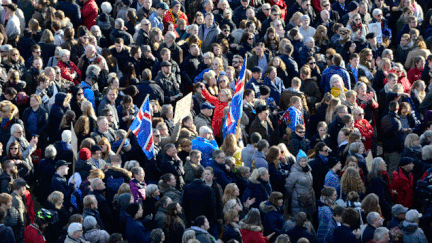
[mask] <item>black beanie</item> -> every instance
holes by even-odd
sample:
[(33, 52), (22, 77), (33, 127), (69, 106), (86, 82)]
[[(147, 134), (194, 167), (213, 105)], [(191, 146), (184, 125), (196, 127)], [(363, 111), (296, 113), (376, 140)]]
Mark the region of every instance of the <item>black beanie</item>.
[(137, 213), (139, 209), (140, 205), (137, 203), (131, 203), (133, 204), (129, 204), (125, 209), (125, 212), (131, 216), (131, 217), (135, 217), (135, 216)]
[(335, 157), (332, 157), (328, 159), (328, 163), (327, 163), (329, 168), (331, 169), (340, 161), (339, 159)]

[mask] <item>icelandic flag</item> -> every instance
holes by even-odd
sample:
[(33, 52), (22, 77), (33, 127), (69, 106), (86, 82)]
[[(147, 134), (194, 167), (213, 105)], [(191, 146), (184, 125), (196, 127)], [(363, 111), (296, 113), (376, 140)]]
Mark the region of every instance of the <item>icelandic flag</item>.
[(246, 57), (243, 63), (242, 68), (239, 74), (239, 77), (236, 83), (235, 90), (233, 97), (231, 101), (228, 114), (223, 127), (223, 134), (224, 138), (227, 134), (235, 134), (237, 126), (238, 121), (241, 117), (243, 112), (243, 95), (244, 91), (245, 81), (246, 65), (247, 59)]
[(136, 136), (138, 143), (147, 157), (149, 159), (153, 158), (155, 154), (154, 148), (154, 144), (152, 132), (152, 122), (149, 97), (147, 96), (140, 110), (137, 115), (136, 119), (134, 120), (130, 126), (130, 131)]

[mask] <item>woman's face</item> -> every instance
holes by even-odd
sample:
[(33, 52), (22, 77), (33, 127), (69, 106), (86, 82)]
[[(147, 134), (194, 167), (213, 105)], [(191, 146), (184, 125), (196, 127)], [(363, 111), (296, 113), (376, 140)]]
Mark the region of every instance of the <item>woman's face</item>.
[(221, 89), (228, 88), (228, 82), (227, 78), (224, 78), (220, 79), (219, 86), (220, 84)]
[(247, 42), (249, 45), (253, 45), (254, 41), (254, 36), (253, 35), (249, 35), (249, 39), (248, 37)]
[(303, 168), (307, 166), (308, 162), (309, 161), (305, 158), (301, 158), (299, 162), (299, 165)]
[(119, 80), (118, 79), (114, 79), (111, 85), (111, 87), (118, 89), (119, 87)]
[(68, 54), (64, 54), (61, 58), (62, 62), (66, 62), (65, 63), (69, 62), (70, 55)]
[(199, 25), (203, 24), (204, 20), (203, 16), (199, 15), (201, 16), (197, 16), (196, 21), (197, 24)]
[(217, 83), (216, 77), (214, 76), (210, 78), (208, 82), (208, 86), (211, 86), (209, 87), (216, 85)]
[(341, 88), (341, 84), (339, 79), (336, 79), (332, 81), (333, 88), (334, 87)]
[(349, 48), (350, 53), (355, 53), (356, 48), (356, 44), (354, 43), (353, 42)]
[(215, 56), (217, 56), (221, 55), (221, 48), (220, 48), (217, 46), (216, 45), (213, 49), (213, 54), (214, 52)]
[(160, 191), (161, 190), (157, 189), (156, 190), (152, 195), (152, 197), (157, 198), (159, 195), (160, 197)]
[(220, 92), (219, 98), (221, 102), (228, 102), (228, 94), (227, 96), (226, 92)]
[(355, 162), (351, 161), (348, 163), (348, 167), (350, 167), (357, 168), (357, 164)]
[(253, 33), (255, 32), (256, 28), (255, 24), (251, 24), (248, 28), (248, 32)]
[(224, 2), (220, 4), (220, 8), (221, 10), (225, 10), (228, 6), (227, 2)]
[(212, 65), (211, 63), (212, 67), (213, 72), (214, 71), (218, 71), (219, 67), (219, 62), (217, 60), (213, 60)]
[(327, 134), (328, 128), (326, 127), (320, 127), (318, 130), (320, 136), (322, 136), (326, 134)]
[(240, 192), (238, 187), (236, 185), (234, 188), (234, 194), (237, 198), (240, 194)]
[(39, 106), (39, 102), (33, 97), (31, 97), (30, 100), (30, 107), (35, 108)]
[(359, 149), (358, 154), (363, 154), (364, 152), (364, 148), (362, 145)]
[(406, 117), (408, 114), (408, 109), (406, 108), (404, 108), (400, 110), (400, 113), (402, 117)]
[(191, 35), (198, 35), (198, 28), (192, 28), (190, 32)]
[(102, 145), (101, 146), (101, 150), (104, 154), (105, 153), (108, 151), (108, 145), (104, 144)]
[(278, 67), (279, 67), (280, 63), (280, 60), (277, 58), (276, 57), (273, 61), (273, 66)]
[(418, 138), (414, 140), (413, 139), (412, 144), (415, 146), (419, 146), (420, 144), (420, 139)]
[(366, 94), (366, 86), (365, 85), (361, 85), (358, 90), (358, 93), (362, 95)]
[(135, 175), (134, 176), (134, 177), (137, 181), (142, 182), (144, 181), (145, 175), (144, 171), (140, 170), (142, 171), (140, 171)]
[(416, 90), (420, 92), (424, 92), (425, 90), (425, 86), (422, 82), (420, 83), (419, 84), (416, 89)]
[(189, 127), (187, 128), (192, 128), (193, 124), (193, 119), (188, 119), (184, 124), (184, 126)]
[(19, 146), (17, 145), (12, 146), (10, 148), (10, 152), (12, 156), (16, 156), (18, 153)]
[(379, 168), (381, 171), (387, 171), (387, 163), (386, 165), (385, 161), (382, 160), (380, 163)]
[(419, 69), (423, 69), (425, 66), (425, 61), (422, 59), (421, 58), (417, 65), (418, 70)]
[(278, 207), (282, 207), (283, 203), (283, 199), (279, 199), (278, 201), (277, 199), (277, 205)]
[(277, 72), (274, 70), (272, 70), (269, 74), (269, 78), (272, 80), (274, 80), (277, 76)]
[(262, 180), (267, 182), (268, 181), (269, 181), (270, 176), (268, 172), (266, 172), (266, 173), (260, 176), (260, 177)]
[(175, 5), (172, 9), (174, 14), (176, 14), (180, 11), (181, 7), (181, 6), (182, 5), (179, 4)]
[(268, 38), (269, 36), (270, 41), (271, 40), (275, 39), (275, 34), (273, 33), (269, 33)]
[(19, 58), (19, 53), (14, 51), (11, 56), (11, 57), (13, 61), (17, 61)]
[(339, 133), (339, 137), (341, 141), (344, 141), (348, 139), (348, 135), (347, 137), (342, 131), (340, 132)]

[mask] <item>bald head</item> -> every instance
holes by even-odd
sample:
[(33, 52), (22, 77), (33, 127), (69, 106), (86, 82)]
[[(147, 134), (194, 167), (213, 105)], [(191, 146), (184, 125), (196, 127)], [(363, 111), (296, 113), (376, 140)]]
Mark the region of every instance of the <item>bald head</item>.
[(96, 53), (96, 49), (95, 46), (91, 45), (88, 45), (85, 49), (85, 53), (87, 58), (92, 58), (94, 57)]

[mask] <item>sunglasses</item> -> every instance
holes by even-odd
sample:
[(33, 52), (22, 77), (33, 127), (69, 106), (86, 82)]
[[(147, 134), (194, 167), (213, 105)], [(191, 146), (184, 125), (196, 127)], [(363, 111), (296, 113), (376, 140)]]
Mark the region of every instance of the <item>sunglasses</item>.
[(154, 137), (160, 137), (160, 135), (154, 135)]
[(83, 93), (77, 93), (77, 95), (83, 95)]
[(324, 5), (322, 6), (324, 7), (328, 7), (330, 5), (328, 4)]
[(234, 64), (238, 64), (240, 62), (236, 61), (231, 62)]
[(248, 40), (253, 40), (253, 38), (248, 38)]
[(308, 64), (312, 65), (317, 63), (316, 62), (311, 62)]
[(303, 134), (306, 132), (304, 131), (297, 131), (298, 133)]
[(230, 30), (226, 29), (227, 30), (223, 30), (223, 32), (230, 32)]
[(12, 148), (10, 149), (12, 150), (18, 150), (18, 148), (16, 147)]

